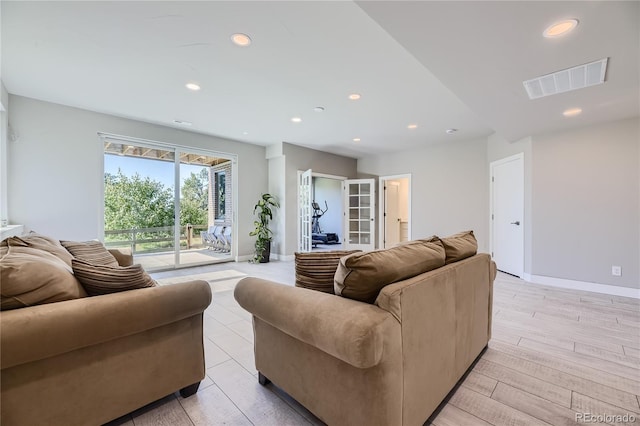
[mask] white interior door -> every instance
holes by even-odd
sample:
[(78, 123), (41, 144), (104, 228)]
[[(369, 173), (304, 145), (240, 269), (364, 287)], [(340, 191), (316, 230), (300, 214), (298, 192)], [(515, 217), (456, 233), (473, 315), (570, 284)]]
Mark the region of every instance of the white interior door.
[(524, 228), (523, 224), (524, 212), (524, 165), (523, 154), (507, 158), (491, 163), (491, 186), (492, 210), (491, 214), (492, 250), (492, 256), (499, 270), (522, 278), (524, 267)]
[(299, 174), (299, 187), (298, 191), (299, 197), (298, 204), (299, 228), (298, 237), (299, 235), (298, 248), (298, 252), (310, 252), (312, 248), (312, 235), (311, 230), (312, 226), (311, 219), (311, 196), (312, 174), (312, 170), (310, 169)]
[(344, 248), (349, 250), (358, 249), (365, 251), (370, 251), (374, 249), (375, 243), (375, 217), (374, 213), (375, 203), (375, 183), (374, 179), (357, 179), (353, 180), (345, 180), (343, 186), (344, 234)]
[(392, 247), (400, 242), (400, 226), (401, 220), (399, 210), (399, 184), (395, 182), (386, 182), (384, 189), (385, 202), (384, 223), (384, 231), (383, 248)]

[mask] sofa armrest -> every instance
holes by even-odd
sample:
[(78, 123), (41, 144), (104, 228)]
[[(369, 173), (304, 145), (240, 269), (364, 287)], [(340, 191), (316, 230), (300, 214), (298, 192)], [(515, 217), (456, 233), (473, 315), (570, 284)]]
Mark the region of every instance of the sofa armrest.
[(372, 305), (313, 290), (288, 286), (257, 278), (248, 277), (242, 280), (237, 284), (234, 295), (240, 305), (255, 316), (283, 332), (358, 368), (367, 368), (377, 365), (383, 357), (383, 341), (390, 328), (399, 333), (400, 329), (398, 322), (388, 313)]
[(165, 325), (202, 313), (211, 302), (211, 290), (207, 281), (193, 281), (185, 283), (134, 290), (112, 294), (71, 300), (0, 312), (0, 365), (2, 369), (53, 356), (134, 334)]
[(115, 257), (118, 262), (119, 266), (129, 266), (133, 265), (133, 256), (131, 248), (112, 248), (107, 250)]

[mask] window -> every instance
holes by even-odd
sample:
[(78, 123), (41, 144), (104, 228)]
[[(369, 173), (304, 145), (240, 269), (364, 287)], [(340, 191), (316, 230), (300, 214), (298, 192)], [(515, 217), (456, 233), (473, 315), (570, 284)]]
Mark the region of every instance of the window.
[(226, 206), (226, 174), (223, 170), (215, 173), (216, 196), (215, 198), (217, 203), (216, 208), (216, 213), (215, 220), (221, 220), (225, 218)]

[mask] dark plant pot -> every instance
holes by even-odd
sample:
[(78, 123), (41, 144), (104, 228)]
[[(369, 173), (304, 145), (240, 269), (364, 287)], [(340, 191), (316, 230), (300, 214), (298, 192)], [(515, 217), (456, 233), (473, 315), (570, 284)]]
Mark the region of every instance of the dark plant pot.
[(268, 241), (265, 245), (265, 246), (262, 253), (262, 257), (259, 263), (268, 263), (269, 261), (270, 255), (271, 241)]

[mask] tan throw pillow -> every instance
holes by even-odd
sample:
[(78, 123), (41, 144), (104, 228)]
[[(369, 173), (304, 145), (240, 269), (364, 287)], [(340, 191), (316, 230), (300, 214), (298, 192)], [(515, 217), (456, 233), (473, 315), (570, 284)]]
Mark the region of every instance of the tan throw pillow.
[(337, 269), (340, 258), (361, 251), (359, 250), (334, 250), (332, 251), (323, 251), (303, 253), (295, 253), (295, 286), (324, 292), (334, 294), (334, 276)]
[(406, 279), (437, 268), (443, 266), (445, 262), (445, 251), (440, 241), (433, 242), (416, 241), (409, 243), (383, 250), (353, 254), (346, 257), (341, 258), (335, 277), (334, 289), (337, 295), (373, 304), (381, 289), (391, 283)]
[(18, 237), (11, 237), (6, 240), (8, 246), (16, 246), (31, 247), (31, 248), (45, 251), (59, 258), (66, 263), (71, 271), (71, 259), (74, 257), (61, 245), (59, 241), (49, 237), (32, 232), (28, 234)]
[(27, 247), (19, 246), (12, 246), (1, 250), (3, 255), (0, 259), (0, 310), (7, 310), (86, 297), (87, 293), (62, 260), (48, 252)]
[(93, 296), (113, 293), (130, 290), (156, 286), (157, 284), (144, 270), (142, 266), (138, 264), (126, 267), (98, 265), (77, 259), (73, 259), (72, 264), (73, 270), (76, 277), (82, 284), (89, 295)]
[(117, 267), (119, 265), (116, 259), (105, 247), (101, 242), (97, 241), (76, 242), (72, 241), (61, 241), (61, 244), (72, 254), (75, 259), (82, 260), (91, 264)]
[(441, 239), (443, 245), (446, 253), (446, 264), (452, 263), (472, 256), (477, 253), (477, 241), (472, 230), (458, 233)]

